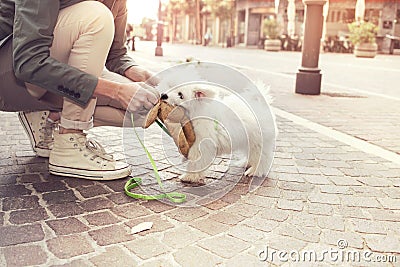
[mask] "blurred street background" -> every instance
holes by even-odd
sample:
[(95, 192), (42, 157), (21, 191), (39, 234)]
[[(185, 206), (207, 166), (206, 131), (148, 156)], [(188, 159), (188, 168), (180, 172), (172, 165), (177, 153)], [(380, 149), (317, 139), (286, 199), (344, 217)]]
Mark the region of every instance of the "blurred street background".
[[(150, 0), (144, 5), (139, 4), (138, 0), (128, 1), (129, 14), (128, 23), (133, 26), (131, 34), (143, 40), (157, 40), (157, 23), (161, 22), (163, 30), (163, 40), (172, 43), (186, 43), (219, 46), (226, 46), (253, 47), (263, 48), (266, 39), (279, 39), (281, 43), (281, 50), (300, 51), (303, 43), (306, 5), (300, 0), (264, 0), (260, 1), (242, 0)], [(355, 47), (350, 37), (349, 24), (359, 21), (370, 22), (376, 26), (376, 41), (379, 51), (383, 53), (393, 53), (396, 49), (400, 49), (400, 1), (347, 0), (338, 1), (324, 1), (323, 11), (324, 21), (321, 38), (323, 50), (331, 52), (351, 53)]]
[(132, 52), (132, 56), (142, 67), (147, 67), (156, 72), (177, 64), (183, 63), (187, 60), (216, 62), (236, 68), (241, 71), (254, 81), (261, 80), (265, 85), (269, 86), (274, 100), (273, 106), (323, 125), (330, 127), (370, 143), (375, 144), (396, 153), (400, 154), (400, 136), (396, 133), (400, 132), (399, 106), (400, 102), (400, 91), (398, 85), (400, 81), (400, 56), (386, 55), (378, 55), (375, 59), (357, 58), (352, 54), (332, 53), (321, 53), (320, 58), (320, 65), (322, 77), (321, 95), (317, 96), (300, 95), (294, 93), (296, 74), (301, 62), (301, 52), (268, 52), (257, 49), (231, 49), (216, 47), (206, 47), (183, 44), (164, 44), (164, 57), (154, 57), (155, 42), (137, 42), (137, 52)]
[[(273, 97), (272, 110), (276, 115), (279, 132), (273, 166), (267, 178), (257, 190), (249, 192), (249, 178), (244, 176), (229, 193), (217, 200), (198, 207), (184, 208), (157, 201), (134, 200), (125, 195), (123, 189), (126, 179), (106, 182), (60, 177), (48, 174), (48, 159), (35, 157), (16, 113), (0, 112), (0, 266), (268, 266), (399, 266), (400, 257), (400, 58), (398, 45), (400, 8), (400, 1), (328, 1), (329, 8), (324, 7), (326, 26), (321, 44), (318, 68), (322, 75), (320, 95), (295, 94), (296, 76), (302, 63), (304, 8), (302, 1), (177, 1), (129, 1), (132, 26), (130, 34), (136, 41), (128, 43), (131, 56), (143, 67), (155, 72), (186, 62), (207, 61), (216, 62), (238, 69), (254, 81), (264, 81)], [(126, 155), (133, 164), (134, 175), (143, 177), (145, 188), (158, 188), (145, 152), (133, 140), (127, 149), (123, 147), (121, 128), (99, 127), (88, 132), (110, 151)], [(148, 147), (155, 159), (166, 188), (186, 193), (187, 188), (177, 179), (180, 174), (164, 151), (175, 152), (174, 160), (180, 157), (172, 140), (163, 149), (157, 144), (157, 126), (148, 128)], [(375, 24), (369, 39), (377, 44), (372, 58), (355, 57), (348, 23), (367, 21)], [(154, 222), (151, 230), (132, 235), (131, 228), (143, 222)], [(213, 166), (211, 181), (224, 175), (222, 159)], [(274, 32), (279, 41), (278, 51), (267, 51), (266, 44)], [(344, 257), (323, 257), (325, 251), (336, 252)], [(161, 27), (165, 33), (157, 40), (157, 30)], [(210, 192), (191, 190), (200, 196)], [(157, 48), (162, 48), (162, 56), (156, 56)], [(275, 29), (265, 36), (267, 26)]]

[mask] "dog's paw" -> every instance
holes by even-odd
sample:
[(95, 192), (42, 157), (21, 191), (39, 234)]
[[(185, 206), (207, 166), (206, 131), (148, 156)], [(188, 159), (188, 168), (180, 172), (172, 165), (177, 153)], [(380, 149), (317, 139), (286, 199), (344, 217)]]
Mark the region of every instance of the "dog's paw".
[(266, 177), (268, 175), (268, 171), (262, 170), (258, 169), (260, 168), (255, 168), (254, 166), (250, 166), (245, 172), (245, 176), (252, 177), (257, 177), (261, 178), (262, 177)]
[(248, 168), (245, 172), (245, 176), (249, 176), (250, 177), (255, 175), (256, 168), (255, 170), (255, 168), (251, 166), (251, 167)]
[(184, 174), (181, 176), (180, 177), (181, 182), (188, 183), (194, 185), (205, 185), (205, 181), (203, 176), (197, 174), (191, 173), (187, 173), (189, 174)]

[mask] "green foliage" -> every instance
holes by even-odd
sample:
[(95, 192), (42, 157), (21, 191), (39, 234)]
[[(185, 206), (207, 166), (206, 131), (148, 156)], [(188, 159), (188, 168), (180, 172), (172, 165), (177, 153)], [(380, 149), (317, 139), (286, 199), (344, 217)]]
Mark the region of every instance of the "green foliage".
[(204, 0), (204, 4), (210, 7), (213, 14), (223, 20), (229, 19), (232, 15), (234, 11), (234, 6), (235, 4), (233, 0)]
[[(196, 4), (196, 0), (169, 0), (169, 1), (167, 5), (167, 12), (171, 15), (175, 15), (179, 14), (183, 12), (185, 14), (194, 15), (195, 13)], [(202, 1), (200, 1), (200, 8), (202, 4)]]
[(183, 2), (182, 4), (181, 0), (169, 0), (169, 4), (168, 4), (167, 8), (170, 13), (176, 14), (180, 13), (182, 6)]
[[(186, 14), (190, 15), (194, 15), (196, 14), (195, 9), (196, 11), (196, 0), (181, 0), (182, 4), (181, 5), (182, 11)], [(200, 11), (203, 5), (202, 1), (200, 1)]]
[[(205, 6), (209, 7), (211, 13), (217, 17), (221, 18), (222, 20), (229, 19), (234, 12), (235, 2), (234, 0), (199, 0), (199, 10), (201, 11)], [(196, 5), (196, 0), (169, 0), (167, 7), (168, 13), (173, 14), (177, 14), (182, 13), (190, 15), (195, 15)]]
[(278, 31), (279, 29), (277, 22), (275, 19), (270, 19), (268, 18), (263, 21), (263, 31), (265, 38), (270, 39), (278, 39), (279, 35)]
[(140, 26), (145, 29), (145, 35), (146, 33), (145, 39), (148, 40), (152, 40), (153, 36), (153, 34), (151, 33), (153, 25), (154, 24), (157, 22), (153, 19), (145, 17), (145, 18), (142, 19), (142, 22)]
[(363, 43), (375, 43), (375, 40), (378, 28), (376, 25), (370, 22), (361, 21), (361, 22), (356, 21), (347, 25), (350, 33), (349, 38), (351, 42), (355, 45), (357, 45)]

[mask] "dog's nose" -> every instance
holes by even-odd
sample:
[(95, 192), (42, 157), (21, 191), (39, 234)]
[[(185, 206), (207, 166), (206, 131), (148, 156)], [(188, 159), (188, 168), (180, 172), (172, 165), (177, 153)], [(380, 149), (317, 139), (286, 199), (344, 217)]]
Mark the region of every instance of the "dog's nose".
[(168, 99), (168, 95), (163, 93), (162, 93), (160, 98), (162, 99), (160, 100), (167, 100)]

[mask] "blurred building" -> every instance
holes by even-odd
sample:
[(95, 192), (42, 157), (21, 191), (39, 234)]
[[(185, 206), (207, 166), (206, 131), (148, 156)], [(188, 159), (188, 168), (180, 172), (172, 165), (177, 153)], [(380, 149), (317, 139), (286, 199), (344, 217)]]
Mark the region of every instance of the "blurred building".
[[(262, 23), (263, 19), (270, 16), (275, 16), (281, 26), (280, 30), (282, 34), (295, 35), (302, 36), (303, 31), (304, 13), (304, 5), (301, 0), (280, 0), (281, 1), (267, 0), (260, 1), (252, 0), (237, 0), (236, 9), (238, 25), (237, 32), (237, 42), (246, 46), (257, 45), (262, 37)], [(370, 21), (379, 26), (377, 41), (380, 50), (387, 51), (389, 48), (389, 40), (385, 38), (386, 34), (400, 36), (400, 0), (365, 0), (365, 7), (364, 20)], [(356, 0), (329, 0), (327, 9), (326, 26), (326, 30), (325, 34), (326, 38), (344, 36), (348, 33), (348, 29), (347, 24), (353, 22), (355, 18)], [(289, 5), (291, 1), (293, 1), (295, 10), (292, 14), (294, 14), (294, 32), (288, 33), (288, 23), (290, 19), (288, 15)]]
[[(204, 36), (207, 32), (212, 34), (213, 37), (210, 44), (217, 45), (225, 45), (227, 38), (234, 34), (234, 24), (235, 14), (234, 10), (235, 6), (235, 0), (170, 0), (167, 7), (166, 24), (168, 31), (171, 35), (169, 40), (172, 42), (184, 42), (197, 43), (201, 42)], [(198, 10), (199, 20), (199, 33), (196, 35), (196, 2), (198, 2), (199, 12)]]
[[(200, 1), (201, 27), (201, 33), (204, 34), (209, 28), (214, 36), (210, 44), (217, 45), (225, 45), (229, 37), (233, 36), (235, 45), (251, 47), (259, 45), (263, 40), (263, 34), (262, 23), (265, 18), (275, 17), (280, 25), (280, 32), (291, 36), (295, 35), (301, 38), (303, 31), (303, 27), (305, 7), (301, 0), (206, 0)], [(400, 36), (400, 0), (365, 0), (364, 20), (371, 21), (379, 27), (377, 39), (378, 46), (381, 51), (388, 52), (390, 41), (384, 36), (388, 35)], [(329, 0), (325, 8), (326, 15), (325, 38), (346, 36), (348, 32), (347, 24), (355, 20), (356, 0)], [(174, 21), (169, 20), (169, 27), (174, 24), (175, 34), (174, 42), (195, 42), (195, 14), (192, 6), (186, 9), (180, 8), (174, 10)], [(194, 2), (194, 0), (178, 0), (185, 3)], [(169, 30), (171, 34), (174, 30)], [(233, 14), (228, 15), (229, 11)]]
[[(390, 43), (389, 39), (385, 38), (387, 34), (396, 36), (400, 36), (400, 0), (365, 0), (365, 7), (364, 20), (372, 22), (378, 26), (378, 33), (377, 37), (378, 49), (387, 53)], [(329, 11), (326, 25), (327, 31), (326, 36), (334, 36), (349, 32), (346, 24), (355, 20), (355, 7), (356, 1), (346, 0), (348, 1), (331, 0), (329, 6)]]

